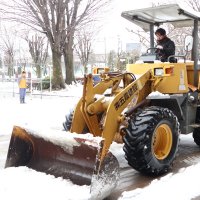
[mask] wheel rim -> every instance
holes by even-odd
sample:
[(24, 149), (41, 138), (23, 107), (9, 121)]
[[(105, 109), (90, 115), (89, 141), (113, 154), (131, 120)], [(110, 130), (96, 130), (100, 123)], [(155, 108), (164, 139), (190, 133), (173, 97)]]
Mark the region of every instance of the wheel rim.
[(153, 149), (154, 155), (158, 160), (162, 160), (166, 158), (169, 154), (172, 146), (172, 132), (170, 127), (166, 124), (160, 124), (156, 129), (154, 133), (152, 144), (153, 144)]

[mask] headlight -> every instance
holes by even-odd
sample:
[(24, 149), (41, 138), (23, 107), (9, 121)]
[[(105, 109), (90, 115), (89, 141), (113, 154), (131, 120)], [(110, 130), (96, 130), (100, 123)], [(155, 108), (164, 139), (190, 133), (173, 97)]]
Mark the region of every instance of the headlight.
[(163, 68), (155, 68), (154, 71), (154, 75), (157, 76), (161, 76), (165, 73), (164, 72)]

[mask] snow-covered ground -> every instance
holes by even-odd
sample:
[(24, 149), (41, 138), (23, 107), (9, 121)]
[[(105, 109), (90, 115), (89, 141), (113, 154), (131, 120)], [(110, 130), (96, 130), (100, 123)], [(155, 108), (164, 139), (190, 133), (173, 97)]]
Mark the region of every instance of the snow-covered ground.
[[(17, 125), (36, 128), (35, 130), (50, 130), (55, 132), (55, 134), (63, 130), (62, 123), (65, 119), (65, 115), (69, 110), (78, 100), (77, 96), (80, 96), (82, 92), (81, 86), (72, 86), (65, 90), (55, 93), (59, 96), (50, 97), (36, 98), (27, 95), (26, 104), (19, 104), (18, 94), (15, 98), (6, 96), (0, 97), (0, 136), (10, 136), (12, 131), (13, 125)], [(0, 142), (0, 199), (5, 200), (9, 200), (13, 199), (18, 200), (23, 200), (27, 199), (32, 200), (41, 199), (56, 200), (85, 200), (90, 199), (89, 186), (78, 186), (69, 181), (39, 172), (33, 170), (26, 167), (10, 168), (3, 169), (5, 158), (5, 153), (2, 153), (1, 150), (4, 144)], [(188, 200), (200, 195), (200, 192), (198, 180), (200, 179), (200, 163), (189, 167), (180, 169), (178, 173), (174, 174), (170, 173), (160, 179), (154, 179), (148, 186), (131, 191), (127, 191), (122, 193), (120, 200), (128, 200), (165, 199)], [(111, 150), (119, 161), (121, 169), (122, 168), (127, 166), (121, 144), (114, 143), (111, 147)], [(181, 136), (183, 140), (191, 139), (191, 136)], [(62, 97), (68, 95), (72, 97)]]

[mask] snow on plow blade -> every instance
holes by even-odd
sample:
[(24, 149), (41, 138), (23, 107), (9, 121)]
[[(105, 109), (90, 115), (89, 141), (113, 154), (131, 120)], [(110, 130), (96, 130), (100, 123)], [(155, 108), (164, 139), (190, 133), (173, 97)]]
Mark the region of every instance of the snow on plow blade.
[[(5, 167), (11, 167), (26, 166), (35, 170), (38, 171), (53, 175), (56, 177), (62, 177), (65, 179), (70, 179), (74, 184), (81, 185), (91, 185), (91, 195), (97, 199), (108, 196), (112, 189), (116, 187), (119, 175), (119, 165), (117, 159), (109, 152), (102, 162), (98, 169), (99, 162), (98, 158), (101, 151), (102, 140), (96, 140), (83, 138), (76, 134), (63, 132), (64, 136), (62, 137), (57, 136), (55, 140), (49, 139), (39, 135), (30, 130), (15, 126), (13, 129), (6, 161)], [(105, 184), (109, 186), (109, 190), (105, 188)]]

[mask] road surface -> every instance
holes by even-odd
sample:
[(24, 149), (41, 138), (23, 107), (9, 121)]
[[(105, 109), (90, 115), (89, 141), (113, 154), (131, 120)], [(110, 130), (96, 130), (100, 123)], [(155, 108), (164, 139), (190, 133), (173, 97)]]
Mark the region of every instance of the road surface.
[[(173, 174), (178, 173), (179, 169), (190, 166), (196, 164), (200, 161), (200, 148), (193, 141), (192, 135), (190, 134), (186, 136), (181, 134), (181, 138), (179, 148), (176, 159), (174, 162), (173, 168), (170, 172), (175, 173)], [(115, 190), (106, 200), (115, 200), (119, 197), (120, 197), (122, 192), (126, 191), (130, 191), (135, 189), (138, 188), (142, 188), (150, 184), (151, 181), (156, 178), (144, 176), (139, 173), (131, 168), (132, 167), (128, 167), (126, 168), (121, 168), (120, 175), (120, 181), (117, 188)], [(192, 200), (200, 200), (200, 196), (196, 198)]]

